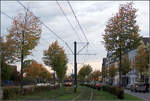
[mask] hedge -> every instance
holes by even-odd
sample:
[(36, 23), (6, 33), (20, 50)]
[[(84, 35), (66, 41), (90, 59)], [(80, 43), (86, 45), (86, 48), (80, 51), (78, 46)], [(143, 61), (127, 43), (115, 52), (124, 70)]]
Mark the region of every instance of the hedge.
[[(1, 88), (3, 89), (3, 99), (6, 100), (4, 99), (9, 99), (13, 97), (15, 97), (22, 94), (20, 92), (20, 87), (18, 86), (19, 87), (15, 86), (11, 86), (9, 87), (5, 87)], [(23, 95), (27, 95), (32, 94), (37, 92), (46, 91), (53, 89), (54, 89), (54, 88), (54, 87), (47, 85), (49, 86), (35, 86), (27, 88), (23, 88)], [(58, 84), (55, 88), (56, 88), (60, 87), (59, 86)]]
[(103, 85), (102, 88), (103, 90), (108, 92), (114, 95), (115, 95), (120, 99), (124, 99), (124, 92), (123, 88), (117, 86), (113, 86)]

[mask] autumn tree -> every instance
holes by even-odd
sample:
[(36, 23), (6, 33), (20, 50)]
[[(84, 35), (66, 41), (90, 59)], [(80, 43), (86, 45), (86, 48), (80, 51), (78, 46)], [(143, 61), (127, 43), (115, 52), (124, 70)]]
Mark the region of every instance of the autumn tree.
[(59, 46), (57, 41), (53, 42), (49, 47), (48, 50), (44, 50), (44, 53), (43, 60), (46, 65), (51, 67), (53, 71), (54, 70), (55, 71), (61, 85), (62, 80), (63, 80), (66, 73), (67, 68), (67, 64), (68, 60), (65, 52), (63, 48), (64, 47)]
[(111, 81), (112, 85), (113, 84), (114, 78), (116, 74), (117, 70), (117, 69), (114, 64), (111, 64), (108, 71), (109, 77)]
[(78, 75), (80, 79), (81, 80), (85, 80), (85, 78), (89, 76), (92, 71), (92, 67), (89, 65), (83, 65), (80, 70), (79, 69)]
[(1, 51), (0, 49), (1, 55), (1, 66), (3, 66), (3, 64), (8, 63), (6, 64), (10, 63), (14, 63), (15, 61), (15, 56), (14, 58), (15, 53), (14, 50), (16, 49), (11, 46), (13, 45), (12, 42), (8, 41), (4, 41), (4, 38), (0, 37), (0, 41)]
[[(1, 53), (0, 56), (1, 54), (0, 58), (1, 72), (1, 77), (2, 81), (7, 80), (11, 80), (13, 76), (14, 78), (15, 76), (16, 75), (17, 77), (18, 74), (12, 74), (15, 73), (11, 67), (10, 65), (9, 67), (9, 63), (13, 63), (14, 61), (14, 57), (13, 57), (15, 53), (14, 52), (10, 50), (10, 48), (12, 44), (10, 42), (6, 41), (4, 41), (4, 40), (1, 36), (0, 38), (0, 47), (1, 45), (0, 49), (1, 47), (0, 52)], [(15, 78), (12, 79), (15, 80)]]
[(134, 63), (136, 68), (140, 74), (140, 76), (141, 80), (143, 75), (142, 74), (147, 71), (148, 71), (149, 65), (148, 67), (149, 61), (148, 63), (149, 59), (149, 54), (148, 56), (149, 52), (148, 54), (148, 49), (145, 48), (141, 46), (138, 48), (137, 56), (136, 54)]
[(24, 15), (23, 13), (17, 14), (19, 15), (14, 18), (11, 28), (8, 31), (9, 33), (6, 38), (7, 42), (12, 43), (11, 46), (12, 47), (9, 47), (11, 51), (15, 52), (14, 56), (13, 56), (16, 61), (21, 61), (21, 90), (23, 86), (23, 81), (22, 83), (23, 77), (24, 60), (28, 55), (32, 54), (31, 53), (31, 50), (35, 48), (35, 47), (38, 43), (39, 38), (40, 40), (41, 30), (41, 24), (39, 18), (37, 18), (37, 17), (33, 15), (34, 14), (28, 11), (25, 11)]
[(102, 81), (106, 82), (105, 81), (106, 76), (107, 78), (107, 67), (106, 66), (102, 66)]
[(122, 65), (123, 69), (122, 67), (122, 75), (126, 75), (126, 73), (128, 73), (131, 69), (131, 63), (127, 54), (122, 57), (123, 58)]
[(140, 39), (139, 32), (139, 27), (136, 23), (136, 14), (137, 10), (134, 8), (132, 3), (126, 3), (128, 4), (124, 4), (120, 5), (119, 10), (119, 12), (114, 15), (114, 16), (109, 19), (106, 26), (104, 35), (103, 40), (104, 38), (105, 47), (107, 51), (112, 53), (115, 57), (119, 57), (120, 64), (119, 67), (119, 84), (121, 87), (121, 82), (122, 60), (122, 54), (124, 54), (130, 50), (137, 48), (137, 46), (139, 46), (141, 38)]
[(109, 68), (109, 76), (110, 78), (114, 78), (115, 74), (116, 76), (117, 69), (117, 67), (116, 69), (114, 64), (111, 64)]
[(98, 81), (100, 76), (101, 76), (101, 72), (99, 70), (95, 70), (92, 74), (94, 81)]
[(35, 63), (35, 60), (31, 59), (32, 60), (28, 59), (30, 60), (25, 60), (24, 63), (24, 68), (26, 68), (30, 66), (34, 61)]
[(9, 80), (10, 80), (13, 72), (13, 70), (8, 64), (4, 63), (3, 62), (3, 66), (1, 68), (1, 77), (2, 81)]
[(38, 63), (35, 61), (33, 61), (28, 67), (24, 69), (25, 75), (25, 77), (31, 80), (32, 81), (38, 79), (43, 80), (47, 80), (51, 78), (51, 74), (50, 73), (43, 65)]

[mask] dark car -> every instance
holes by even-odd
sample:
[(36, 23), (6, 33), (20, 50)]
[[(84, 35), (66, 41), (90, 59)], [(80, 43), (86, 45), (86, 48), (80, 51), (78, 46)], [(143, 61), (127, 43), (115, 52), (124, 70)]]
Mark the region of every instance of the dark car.
[(141, 82), (138, 82), (134, 83), (134, 84), (131, 89), (131, 91), (138, 92), (149, 92), (149, 84), (147, 83)]
[(72, 86), (72, 81), (70, 80), (65, 80), (64, 83), (65, 86)]

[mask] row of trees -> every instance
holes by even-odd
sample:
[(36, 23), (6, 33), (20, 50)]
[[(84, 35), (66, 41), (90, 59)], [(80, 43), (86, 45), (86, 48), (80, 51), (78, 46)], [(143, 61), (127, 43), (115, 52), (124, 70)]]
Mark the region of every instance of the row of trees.
[(92, 67), (89, 65), (83, 65), (80, 70), (79, 69), (78, 76), (79, 80), (86, 81), (92, 80), (97, 81), (98, 81), (101, 76), (101, 72), (98, 70), (92, 71)]
[[(9, 74), (11, 70), (8, 65), (10, 63), (22, 62), (21, 63), (21, 70), (19, 74), (19, 78), (21, 86), (21, 88), (23, 87), (22, 82), (23, 84), (23, 75), (26, 74), (26, 78), (27, 77), (32, 80), (38, 77), (41, 78), (49, 78), (51, 77), (49, 72), (45, 69), (43, 65), (39, 64), (35, 61), (31, 61), (27, 59), (28, 56), (32, 54), (32, 50), (37, 46), (42, 32), (42, 26), (39, 18), (33, 15), (33, 13), (28, 11), (25, 11), (25, 13), (21, 13), (13, 19), (12, 26), (8, 29), (8, 33), (5, 38), (0, 37), (0, 44), (1, 48), (0, 49), (1, 57), (0, 64), (2, 68), (2, 73), (2, 78), (6, 76), (3, 75), (4, 74), (7, 72), (3, 73), (6, 70)], [(45, 65), (50, 66), (56, 73), (60, 81), (62, 81), (65, 75), (67, 68), (67, 64), (68, 60), (64, 50), (63, 47), (59, 46), (57, 41), (56, 41), (50, 45), (48, 49), (49, 50), (44, 50), (44, 53), (43, 60), (45, 64)], [(5, 80), (9, 78), (7, 78), (2, 79)]]

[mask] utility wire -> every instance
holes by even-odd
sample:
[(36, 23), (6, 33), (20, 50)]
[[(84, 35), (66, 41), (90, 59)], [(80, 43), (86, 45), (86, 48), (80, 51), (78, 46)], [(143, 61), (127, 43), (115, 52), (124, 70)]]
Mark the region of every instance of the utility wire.
[[(6, 13), (1, 11), (1, 13), (8, 17), (8, 18), (12, 20), (15, 20), (13, 19), (14, 18), (8, 15)], [(39, 38), (42, 39), (42, 42), (44, 41), (44, 42), (49, 43), (47, 40), (41, 38)], [(38, 54), (41, 54), (34, 48), (32, 51), (35, 51), (38, 52)], [(39, 44), (43, 44), (44, 45), (44, 43), (39, 42)], [(32, 57), (34, 57), (32, 56)], [(33, 54), (32, 54), (33, 55)]]
[[(40, 20), (41, 24), (42, 24), (52, 33), (59, 39), (63, 42), (64, 42), (67, 47), (68, 47), (72, 54), (73, 54), (73, 51), (72, 50), (65, 40), (64, 40), (59, 36), (58, 36), (56, 32), (55, 32), (44, 23)], [(34, 12), (32, 12), (27, 8), (19, 1), (17, 0), (18, 3), (25, 9), (30, 12), (35, 16), (33, 13)]]
[[(14, 20), (13, 17), (10, 16), (5, 13), (6, 12), (0, 11), (3, 15), (7, 16), (9, 19)], [(41, 40), (47, 43), (50, 43), (46, 40), (41, 38), (39, 39), (43, 39)], [(6, 36), (5, 34), (3, 37)], [(41, 42), (39, 42), (40, 43), (41, 45)], [(42, 43), (42, 44), (43, 44), (44, 43)]]
[(77, 36), (79, 38), (80, 42), (81, 40), (78, 33), (71, 23), (69, 19), (63, 9), (60, 5), (58, 1), (59, 0), (56, 0), (56, 2), (64, 16), (70, 25), (74, 32)]
[(80, 23), (72, 7), (70, 2), (69, 1), (69, 0), (68, 1), (68, 3), (71, 10), (78, 24), (80, 29), (84, 36), (87, 42), (89, 42), (87, 38), (81, 25), (80, 24)]
[(1, 13), (9, 18), (9, 19), (14, 20), (14, 19), (5, 13), (0, 10)]

